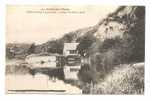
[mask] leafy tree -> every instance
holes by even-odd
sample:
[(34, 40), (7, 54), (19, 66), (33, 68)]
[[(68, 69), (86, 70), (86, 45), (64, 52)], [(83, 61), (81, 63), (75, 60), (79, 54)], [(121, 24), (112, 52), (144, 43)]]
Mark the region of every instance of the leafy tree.
[(28, 54), (36, 53), (35, 52), (35, 47), (36, 49), (35, 43), (32, 43), (29, 49), (28, 50)]
[(78, 40), (80, 43), (77, 47), (77, 49), (80, 55), (83, 56), (84, 56), (85, 53), (88, 53), (88, 51), (91, 46), (96, 40), (96, 38), (95, 37), (91, 35), (86, 35), (88, 36), (85, 36), (81, 38)]
[(60, 40), (53, 40), (55, 41), (51, 41), (48, 43), (48, 47), (47, 52), (52, 53), (57, 53), (62, 54), (63, 48), (63, 42)]

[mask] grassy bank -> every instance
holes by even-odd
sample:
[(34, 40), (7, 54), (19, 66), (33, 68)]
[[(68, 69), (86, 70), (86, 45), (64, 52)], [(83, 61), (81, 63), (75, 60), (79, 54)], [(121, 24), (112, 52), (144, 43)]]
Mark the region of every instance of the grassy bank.
[(103, 81), (98, 83), (99, 84), (93, 85), (88, 85), (86, 89), (88, 89), (86, 90), (90, 92), (88, 93), (95, 94), (121, 94), (119, 95), (124, 94), (144, 94), (144, 63), (138, 63), (134, 64), (126, 64), (120, 65), (116, 67), (107, 75), (105, 77)]

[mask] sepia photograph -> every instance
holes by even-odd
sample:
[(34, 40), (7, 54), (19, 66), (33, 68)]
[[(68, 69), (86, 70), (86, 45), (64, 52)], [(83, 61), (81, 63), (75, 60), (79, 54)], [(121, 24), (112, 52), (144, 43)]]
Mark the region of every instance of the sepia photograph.
[(145, 21), (145, 6), (125, 5), (121, 6), (111, 5), (7, 5), (6, 8), (6, 45), (6, 50), (5, 83), (5, 94), (69, 94), (73, 95), (77, 94), (92, 95), (144, 95), (144, 89), (145, 83), (144, 79), (145, 71)]

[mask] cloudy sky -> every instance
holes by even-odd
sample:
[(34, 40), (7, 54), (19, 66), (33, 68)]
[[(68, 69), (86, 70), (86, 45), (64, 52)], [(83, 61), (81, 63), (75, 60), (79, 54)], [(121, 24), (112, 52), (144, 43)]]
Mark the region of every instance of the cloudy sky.
[[(12, 43), (16, 42), (21, 43), (31, 43), (35, 42), (36, 44), (40, 44), (45, 42), (51, 39), (58, 38), (71, 31), (77, 30), (77, 29), (95, 25), (96, 24), (103, 18), (107, 16), (107, 14), (111, 13), (117, 9), (117, 6), (87, 6), (73, 6), (65, 5), (60, 6), (52, 5), (54, 6), (34, 5), (11, 5), (7, 5), (6, 22), (6, 42), (8, 43)], [(45, 12), (47, 13), (41, 13), (41, 11)], [(61, 12), (68, 12), (66, 13), (59, 13)]]

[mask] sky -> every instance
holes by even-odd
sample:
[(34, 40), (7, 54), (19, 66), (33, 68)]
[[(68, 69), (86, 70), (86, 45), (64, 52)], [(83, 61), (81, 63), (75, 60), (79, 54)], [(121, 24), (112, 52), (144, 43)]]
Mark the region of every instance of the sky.
[[(9, 43), (33, 43), (40, 44), (52, 39), (56, 39), (61, 37), (68, 32), (87, 27), (92, 26), (98, 23), (101, 19), (105, 18), (108, 14), (114, 12), (117, 8), (117, 6), (106, 6), (102, 5), (98, 6), (86, 5), (77, 6), (65, 5), (7, 5), (6, 20), (6, 42)], [(60, 13), (62, 12), (67, 12), (65, 13)]]

